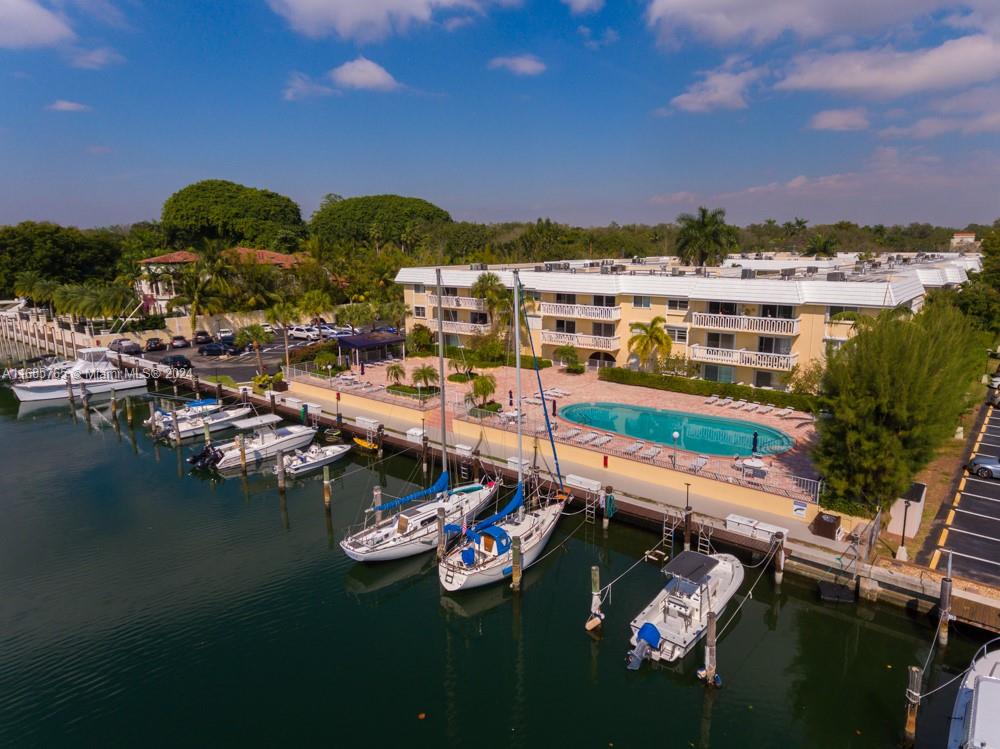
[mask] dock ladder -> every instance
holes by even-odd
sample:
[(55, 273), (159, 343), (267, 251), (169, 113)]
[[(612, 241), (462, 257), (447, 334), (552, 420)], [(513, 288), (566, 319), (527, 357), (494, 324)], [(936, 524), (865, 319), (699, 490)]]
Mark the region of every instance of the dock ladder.
[(707, 555), (713, 553), (711, 538), (714, 528), (700, 523), (698, 531), (697, 544), (697, 549), (699, 553)]
[(598, 501), (598, 497), (597, 494), (587, 492), (585, 499), (584, 517), (586, 524), (594, 525), (596, 521), (596, 513)]

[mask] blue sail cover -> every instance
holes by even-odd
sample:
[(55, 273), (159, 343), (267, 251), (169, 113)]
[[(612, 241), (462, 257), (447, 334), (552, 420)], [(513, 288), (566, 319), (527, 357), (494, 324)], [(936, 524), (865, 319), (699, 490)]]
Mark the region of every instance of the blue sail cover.
[(523, 484), (519, 482), (516, 490), (513, 496), (506, 506), (497, 513), (475, 524), (470, 530), (472, 532), (478, 532), (492, 525), (518, 509), (523, 503), (524, 498), (523, 493)]
[(380, 511), (390, 510), (420, 498), (438, 493), (447, 490), (449, 481), (448, 472), (443, 472), (431, 487), (417, 491), (386, 503), (376, 506), (373, 510)]

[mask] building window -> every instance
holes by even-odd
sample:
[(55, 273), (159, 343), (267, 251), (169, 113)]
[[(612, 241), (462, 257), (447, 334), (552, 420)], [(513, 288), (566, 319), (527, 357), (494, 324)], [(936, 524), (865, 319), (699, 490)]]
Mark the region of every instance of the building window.
[(443, 316), (442, 320), (445, 322), (458, 322), (458, 311), (451, 309), (443, 309)]
[(760, 316), (766, 318), (789, 319), (794, 319), (794, 307), (785, 305), (761, 305), (760, 310)]
[(593, 325), (593, 335), (605, 337), (613, 337), (615, 333), (615, 324), (611, 323), (603, 323), (595, 322)]
[(774, 388), (774, 376), (772, 372), (768, 371), (755, 371), (754, 376), (754, 386), (760, 388)]
[(593, 300), (593, 306), (612, 307), (616, 306), (616, 297), (609, 295), (594, 295)]
[(446, 296), (457, 297), (458, 295), (458, 291), (457, 287), (442, 287), (442, 296)]
[(573, 320), (556, 319), (555, 322), (555, 328), (556, 332), (572, 334), (576, 334), (576, 322)]
[(735, 338), (733, 334), (725, 333), (720, 333), (708, 332), (706, 338), (707, 347), (712, 348), (725, 349), (730, 350), (734, 349), (735, 342)]
[(733, 368), (729, 366), (709, 364), (703, 365), (703, 379), (716, 382), (725, 383), (731, 383), (734, 381), (733, 376)]
[(831, 319), (838, 314), (846, 312), (854, 313), (858, 313), (858, 308), (851, 306), (828, 306), (827, 311), (828, 315), (828, 319)]
[(650, 296), (633, 296), (633, 307), (638, 308), (647, 309), (651, 307), (651, 300)]
[(556, 304), (567, 304), (574, 305), (577, 303), (575, 294), (556, 293)]
[(484, 325), (488, 324), (488, 314), (483, 312), (471, 312), (470, 319), (471, 323), (480, 325)]
[(739, 314), (737, 302), (724, 302), (710, 301), (708, 307), (708, 312), (711, 314), (728, 315), (737, 315)]
[(413, 316), (417, 318), (426, 318), (426, 308), (422, 306), (415, 306), (413, 309)]
[(670, 310), (682, 311), (688, 309), (688, 299), (667, 299), (667, 309)]
[(666, 327), (666, 332), (673, 342), (678, 343), (687, 343), (688, 339), (688, 331), (686, 328), (674, 327)]
[(770, 353), (788, 355), (791, 351), (792, 340), (788, 338), (770, 337), (761, 336), (758, 341), (758, 353)]
[(825, 339), (826, 349), (826, 355), (828, 357), (840, 350), (847, 340), (839, 339)]
[(414, 294), (421, 294), (425, 293), (425, 284), (414, 284), (413, 289)]

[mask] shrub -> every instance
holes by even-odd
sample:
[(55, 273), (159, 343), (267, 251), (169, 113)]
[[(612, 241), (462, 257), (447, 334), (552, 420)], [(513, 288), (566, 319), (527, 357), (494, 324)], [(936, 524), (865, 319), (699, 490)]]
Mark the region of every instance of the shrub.
[(434, 341), (433, 335), (431, 331), (427, 326), (420, 324), (415, 324), (406, 338), (406, 344), (409, 355), (411, 353), (415, 355), (432, 352)]
[(466, 383), (473, 379), (477, 377), (476, 373), (469, 376), (463, 373), (455, 373), (448, 376), (447, 379), (449, 382), (460, 383)]
[[(336, 374), (348, 369), (348, 367), (338, 365), (336, 352), (322, 351), (315, 358), (314, 362), (317, 368), (321, 370), (326, 370), (332, 374)], [(331, 369), (327, 370), (328, 365)]]
[(585, 371), (585, 366), (582, 364), (576, 363), (578, 364), (574, 364), (566, 366), (565, 371), (570, 374), (583, 374)]
[(606, 381), (702, 396), (716, 395), (771, 404), (780, 408), (786, 407), (804, 411), (815, 411), (818, 399), (810, 395), (755, 388), (748, 386), (640, 372), (619, 368), (603, 368), (599, 370), (599, 379)]

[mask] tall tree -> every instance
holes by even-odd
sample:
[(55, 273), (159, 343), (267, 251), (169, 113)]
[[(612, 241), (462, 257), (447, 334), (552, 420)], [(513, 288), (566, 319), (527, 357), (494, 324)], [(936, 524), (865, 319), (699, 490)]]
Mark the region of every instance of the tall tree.
[(167, 302), (167, 307), (171, 310), (181, 307), (187, 308), (192, 334), (197, 328), (198, 317), (204, 314), (212, 315), (222, 311), (225, 306), (225, 296), (220, 290), (220, 283), (212, 273), (200, 262), (189, 264), (176, 278), (174, 286), (176, 295)]
[(720, 208), (710, 210), (702, 205), (695, 214), (682, 213), (676, 218), (679, 228), (676, 244), (678, 254), (685, 263), (702, 266), (707, 265), (719, 265), (726, 255), (737, 247), (736, 230), (725, 222), (725, 210)]
[(272, 306), (266, 313), (266, 319), (270, 324), (281, 326), (283, 335), (283, 345), (286, 367), (290, 367), (290, 358), (288, 342), (288, 328), (297, 321), (301, 314), (298, 308), (294, 304), (284, 301), (280, 301)]
[(836, 254), (838, 243), (837, 238), (817, 232), (810, 237), (806, 245), (806, 253), (814, 255), (818, 257), (831, 257)]
[(637, 356), (642, 364), (652, 369), (659, 357), (669, 357), (672, 346), (672, 340), (667, 334), (665, 328), (666, 319), (662, 316), (655, 316), (649, 323), (633, 322), (630, 326), (632, 334), (628, 341), (629, 351)]
[(258, 373), (263, 374), (265, 370), (262, 355), (262, 345), (269, 342), (273, 336), (261, 324), (251, 324), (240, 329), (237, 334), (235, 341), (237, 346), (241, 346), (252, 345), (256, 355), (258, 367)]

